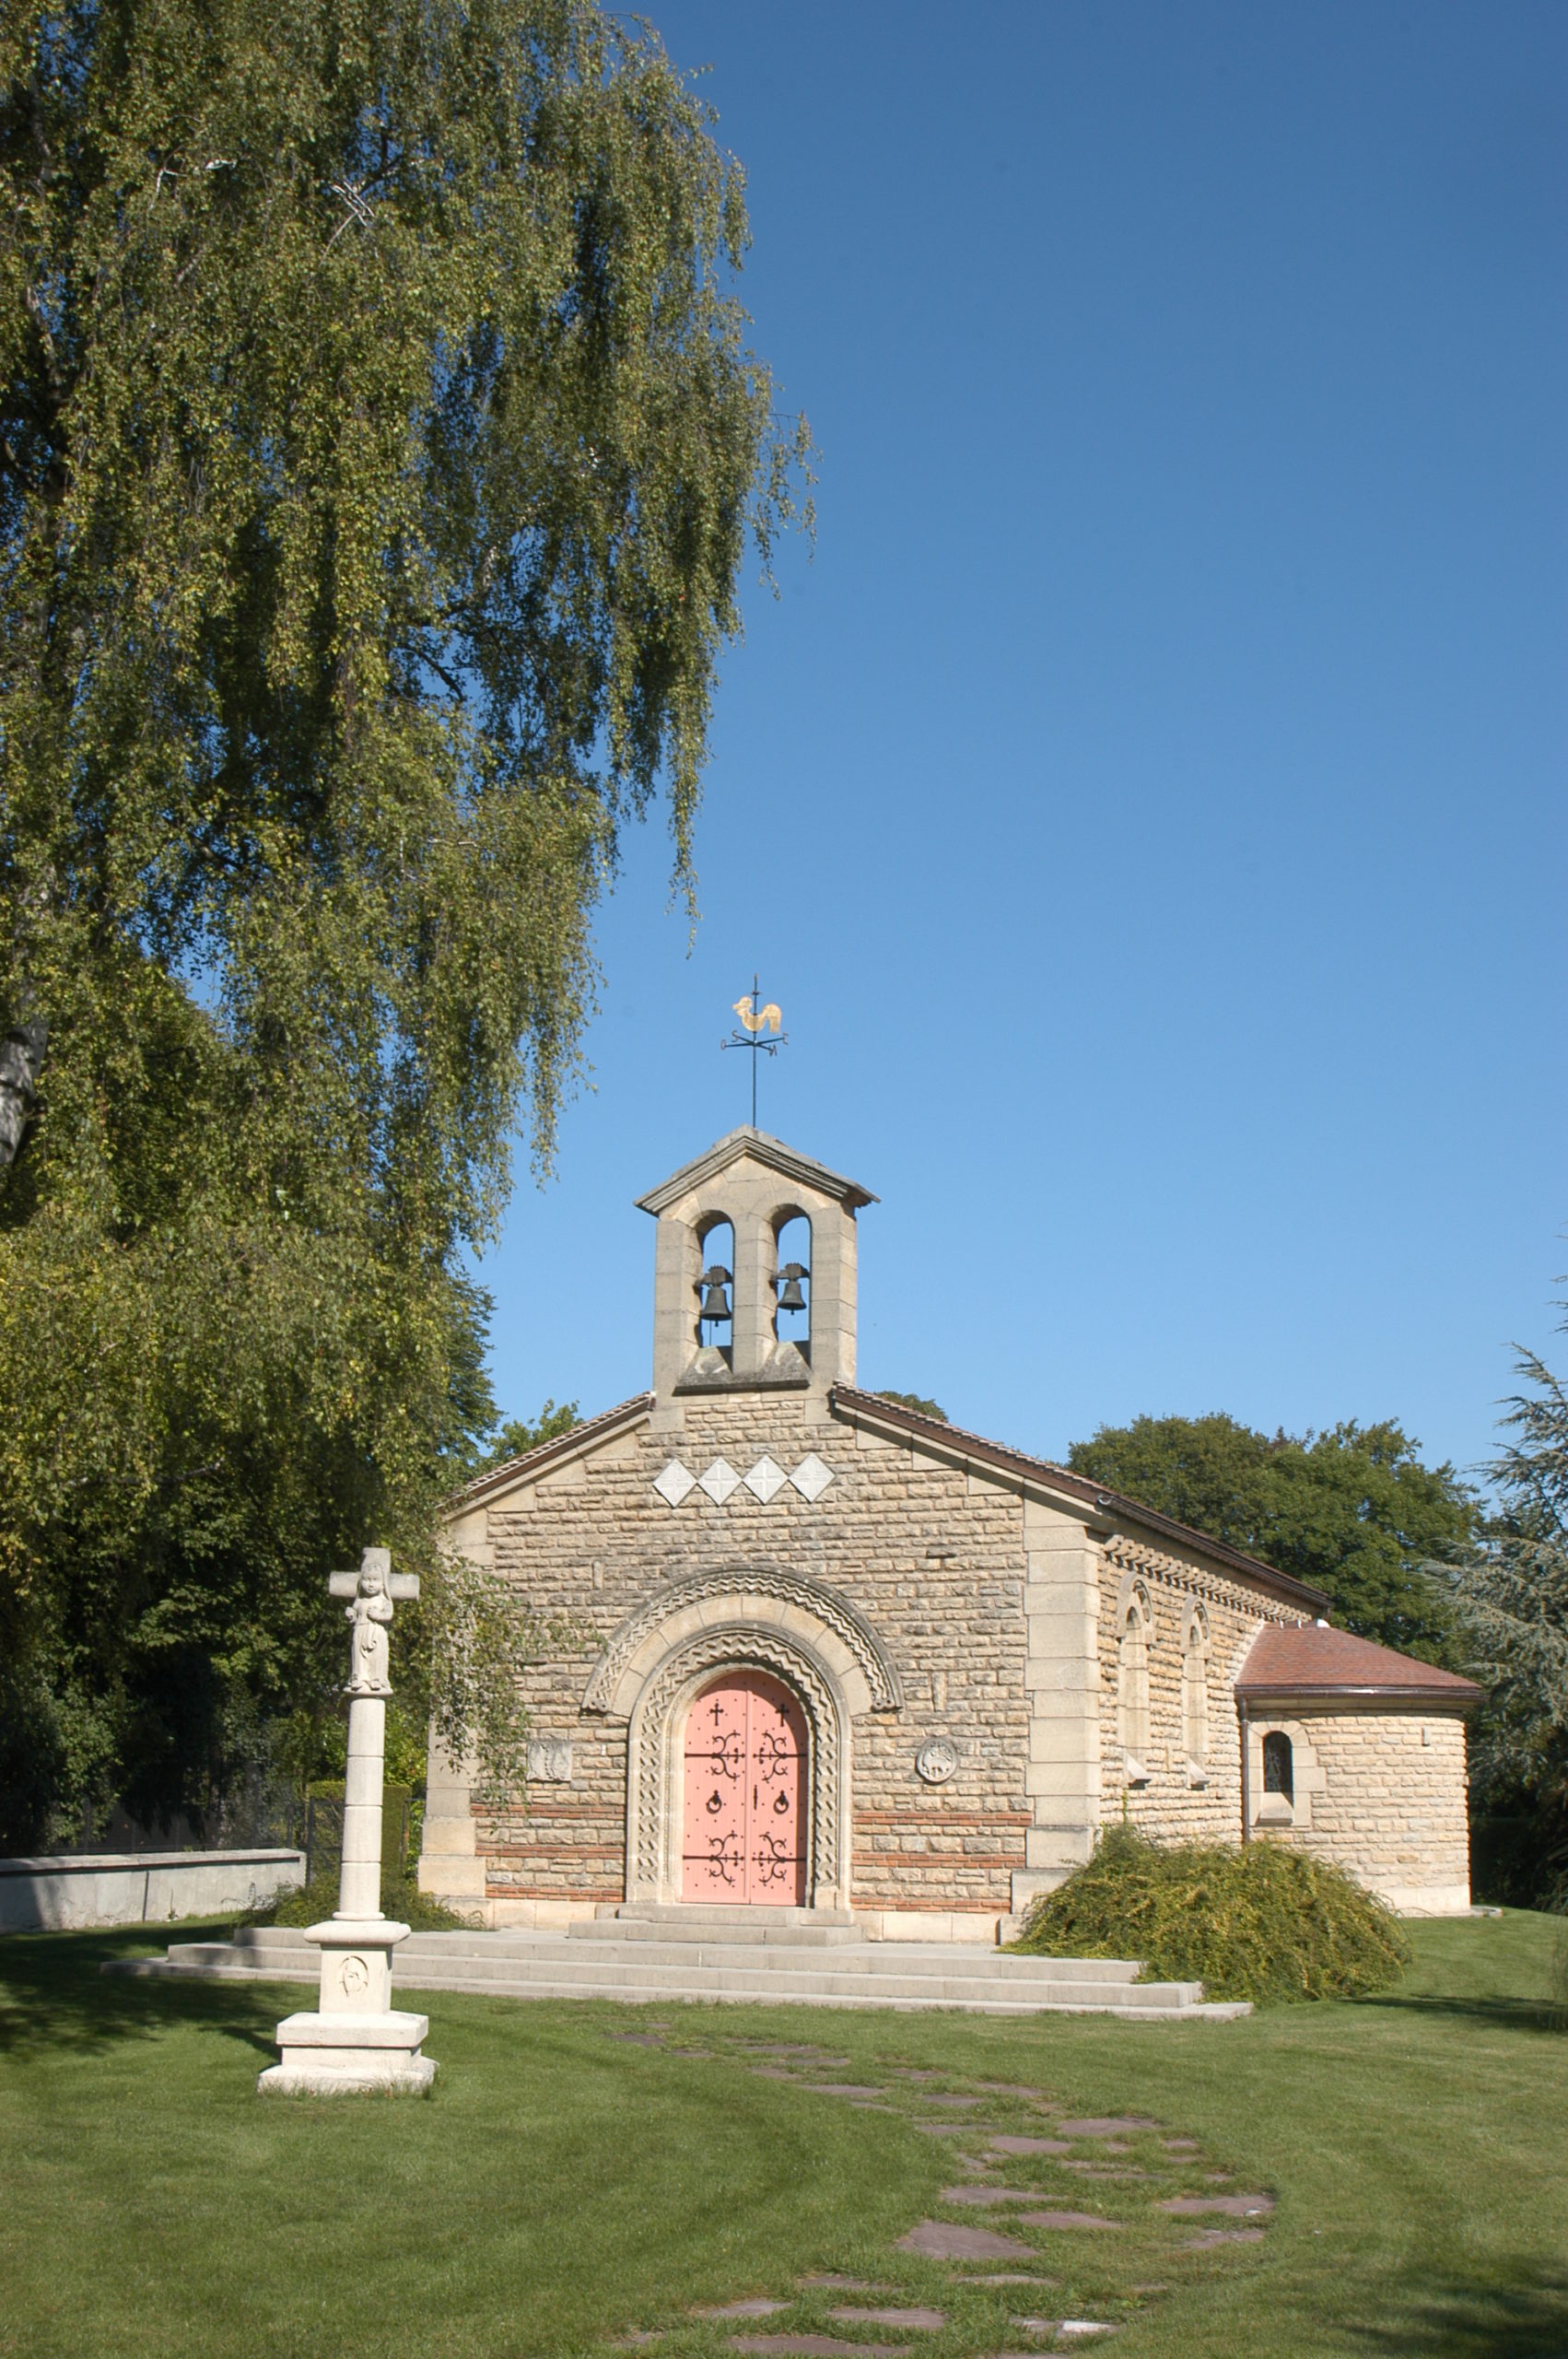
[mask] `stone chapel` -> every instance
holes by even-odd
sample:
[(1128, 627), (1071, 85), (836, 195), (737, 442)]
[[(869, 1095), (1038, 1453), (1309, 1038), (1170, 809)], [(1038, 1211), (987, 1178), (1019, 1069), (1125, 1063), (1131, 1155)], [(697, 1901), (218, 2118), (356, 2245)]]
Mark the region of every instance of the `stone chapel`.
[(1079, 1475), (863, 1391), (856, 1385), (857, 1220), (871, 1192), (754, 1127), (735, 1130), (639, 1200), (656, 1223), (652, 1387), (473, 1484), (451, 1503), (446, 1543), (519, 1588), (570, 1637), (520, 1672), (531, 1716), (528, 1790), (513, 1807), (486, 1804), (459, 1765), (431, 1753), (420, 1884), (485, 1925), (556, 1927), (621, 1907), (785, 1907), (856, 1923), (872, 1939), (1008, 1939), (1029, 1900), (1090, 1856), (1100, 1826), (1123, 1815), (1158, 1837), (1286, 1841), (1341, 1863), (1402, 1911), (1445, 1914), (1469, 1907), (1464, 1715), (1480, 1697), (1472, 1684), (1330, 1627), (1324, 1594)]

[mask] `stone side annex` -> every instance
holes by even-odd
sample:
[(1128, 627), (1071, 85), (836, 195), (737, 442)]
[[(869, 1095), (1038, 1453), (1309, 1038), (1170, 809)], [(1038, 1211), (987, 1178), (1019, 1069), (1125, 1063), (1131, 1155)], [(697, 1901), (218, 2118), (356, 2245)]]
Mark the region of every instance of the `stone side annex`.
[[(1244, 1826), (1236, 1683), (1261, 1632), (1309, 1625), (1327, 1605), (1319, 1594), (1074, 1475), (858, 1390), (855, 1379), (856, 1215), (869, 1194), (763, 1133), (736, 1132), (642, 1202), (658, 1220), (654, 1389), (474, 1485), (452, 1504), (447, 1543), (515, 1585), (568, 1635), (519, 1673), (532, 1733), (528, 1796), (518, 1806), (486, 1808), (460, 1768), (433, 1756), (420, 1883), (489, 1924), (557, 1924), (629, 1901), (680, 1904), (682, 1735), (696, 1697), (729, 1672), (761, 1670), (790, 1690), (806, 1722), (806, 1906), (855, 1916), (873, 1936), (995, 1940), (1028, 1899), (1089, 1855), (1102, 1819), (1123, 1812), (1158, 1834), (1236, 1840)], [(1404, 1905), (1419, 1905), (1423, 1877), (1454, 1907), (1459, 1877), (1446, 1833), (1426, 1877), (1420, 1836), (1395, 1833), (1395, 1852), (1346, 1861), (1375, 1883), (1395, 1863)], [(1347, 1744), (1313, 1813), (1320, 1841), (1335, 1809), (1359, 1821), (1363, 1784), (1396, 1757), (1373, 1744), (1373, 1765)], [(809, 1222), (809, 1333), (780, 1335), (780, 1231), (799, 1239)], [(1462, 1726), (1449, 1698), (1445, 1747), (1425, 1747), (1449, 1813), (1463, 1811)], [(726, 1317), (708, 1320), (716, 1265), (724, 1271)], [(1247, 1834), (1297, 1835), (1261, 1822), (1256, 1782)], [(733, 1260), (715, 1264), (716, 1234)]]

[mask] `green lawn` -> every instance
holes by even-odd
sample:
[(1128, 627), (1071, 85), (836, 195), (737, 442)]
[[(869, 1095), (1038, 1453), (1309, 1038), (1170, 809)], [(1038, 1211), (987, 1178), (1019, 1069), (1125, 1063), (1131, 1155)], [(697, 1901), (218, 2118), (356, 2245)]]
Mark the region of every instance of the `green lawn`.
[[(1568, 2038), (1545, 1997), (1559, 1920), (1514, 1914), (1415, 1930), (1418, 1967), (1396, 1997), (1273, 2011), (1237, 2024), (1184, 2025), (725, 2008), (618, 2009), (431, 1996), (429, 2049), (442, 2068), (431, 2100), (259, 2100), (254, 2087), (277, 2014), (305, 2001), (288, 1986), (187, 1986), (99, 1976), (99, 1961), (154, 1947), (146, 1932), (0, 1940), (0, 2353), (161, 2359), (472, 2359), (605, 2353), (631, 2330), (661, 2329), (660, 2359), (730, 2353), (731, 2337), (806, 2330), (954, 2359), (1049, 2346), (1009, 2323), (1021, 2313), (1118, 2321), (1117, 2359), (1568, 2355)], [(896, 2248), (914, 2223), (933, 2216), (1009, 2233), (1038, 2248), (1039, 2288), (961, 2283), (971, 2270)], [(995, 2183), (1121, 2221), (1116, 2232), (1024, 2228), (999, 2209), (944, 2208), (940, 2190), (989, 2168)], [(1277, 2199), (1261, 2239), (1188, 2249), (1209, 2221), (1171, 2217), (1160, 2199), (1232, 2189)], [(945, 2315), (936, 2334), (832, 2323), (830, 2310), (877, 2297), (802, 2286), (828, 2271), (867, 2280)], [(987, 2161), (986, 2130), (1059, 2134), (1061, 2116), (1143, 2115), (1160, 2126), (1047, 2154)], [(769, 2294), (795, 2306), (761, 2321), (696, 2320), (695, 2308)], [(967, 2094), (956, 2136), (915, 2128)], [(816, 2093), (813, 2081), (863, 2084), (873, 2099)], [(816, 2043), (816, 2054), (768, 2055), (766, 2045)]]

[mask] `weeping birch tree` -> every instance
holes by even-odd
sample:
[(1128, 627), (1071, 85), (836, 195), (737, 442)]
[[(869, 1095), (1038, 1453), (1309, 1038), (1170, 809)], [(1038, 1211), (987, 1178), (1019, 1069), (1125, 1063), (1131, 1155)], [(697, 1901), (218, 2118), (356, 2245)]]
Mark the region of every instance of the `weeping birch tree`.
[(625, 827), (661, 799), (685, 880), (717, 657), (737, 628), (740, 569), (791, 518), (805, 429), (781, 426), (733, 290), (746, 240), (741, 176), (655, 39), (575, 0), (15, 0), (0, 34), (0, 1845), (38, 1839), (51, 1805), (99, 1780), (146, 1812), (205, 1806), (238, 1725), (290, 1699), (338, 1649), (322, 1577), (371, 1536), (427, 1555), (436, 1505), (493, 1416), (483, 1374), (484, 1299), (462, 1280), (462, 1253), (494, 1230), (519, 1118), (544, 1156), (593, 994), (590, 921)]

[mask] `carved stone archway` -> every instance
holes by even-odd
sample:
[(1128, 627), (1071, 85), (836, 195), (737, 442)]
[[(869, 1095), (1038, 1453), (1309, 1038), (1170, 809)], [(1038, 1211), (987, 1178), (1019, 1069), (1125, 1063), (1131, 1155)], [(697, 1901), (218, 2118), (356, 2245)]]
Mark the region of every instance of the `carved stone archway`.
[(765, 1624), (720, 1624), (676, 1646), (650, 1680), (632, 1713), (628, 1734), (627, 1898), (673, 1903), (681, 1897), (682, 1769), (686, 1718), (694, 1698), (717, 1672), (748, 1668), (764, 1670), (782, 1681), (803, 1708), (808, 1735), (803, 1794), (807, 1907), (847, 1907), (848, 1728), (831, 1678), (797, 1640)]
[(631, 1901), (673, 1903), (681, 1898), (681, 1789), (685, 1719), (695, 1694), (709, 1678), (729, 1669), (758, 1668), (782, 1680), (798, 1699), (807, 1723), (806, 1903), (816, 1909), (848, 1910), (850, 1904), (852, 1727), (860, 1714), (897, 1712), (903, 1702), (896, 1669), (864, 1617), (825, 1585), (769, 1564), (711, 1570), (673, 1581), (615, 1631), (588, 1681), (583, 1709), (627, 1720), (626, 1896)]
[(692, 1632), (732, 1612), (794, 1630), (838, 1671), (851, 1696), (851, 1709), (895, 1712), (905, 1702), (897, 1669), (864, 1615), (829, 1586), (778, 1565), (763, 1562), (717, 1567), (671, 1581), (615, 1629), (591, 1673), (582, 1698), (582, 1710), (616, 1716), (627, 1712), (653, 1661), (661, 1656), (674, 1637)]

